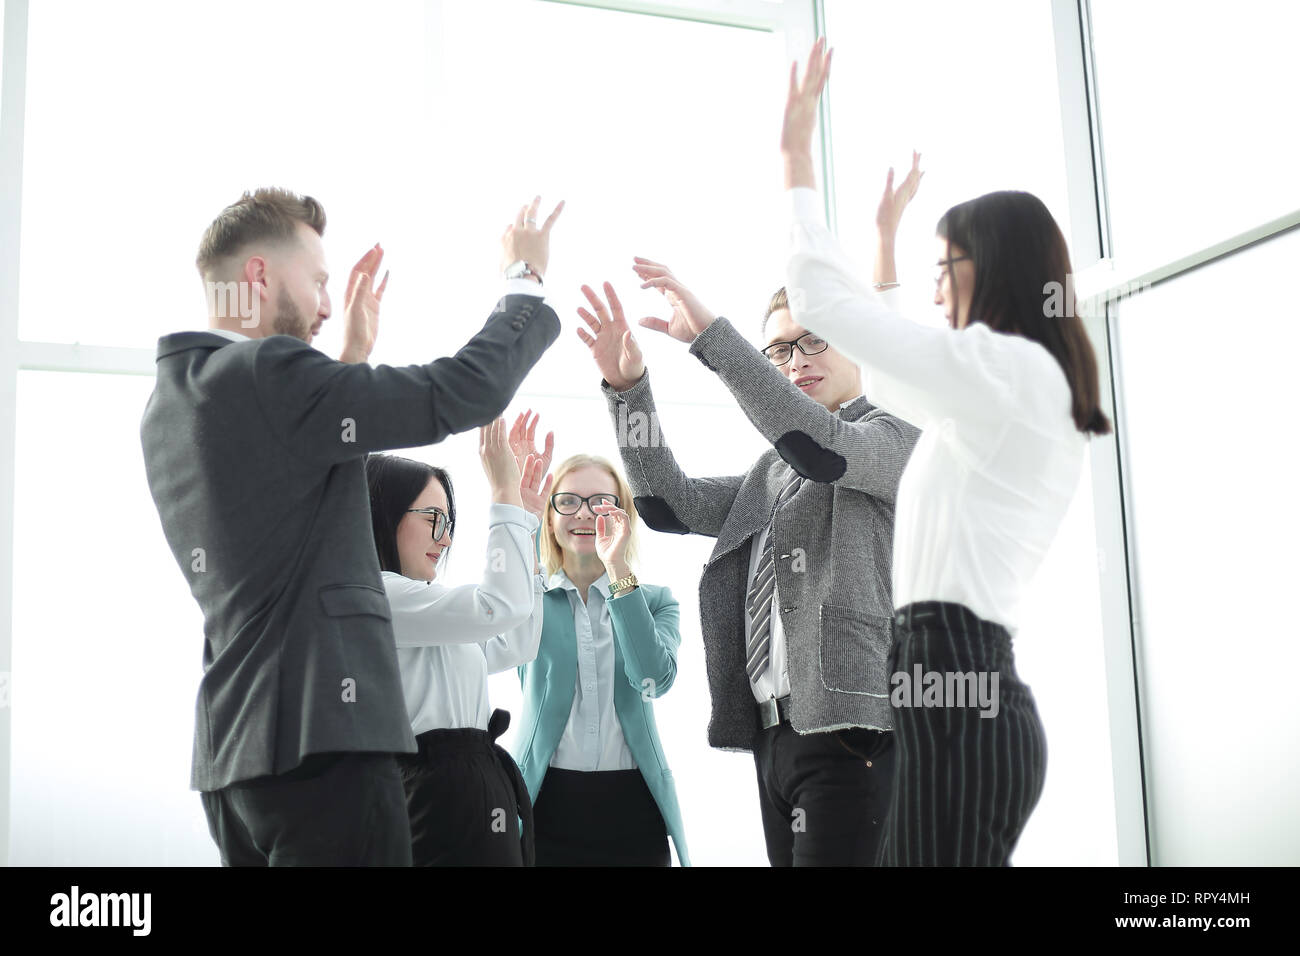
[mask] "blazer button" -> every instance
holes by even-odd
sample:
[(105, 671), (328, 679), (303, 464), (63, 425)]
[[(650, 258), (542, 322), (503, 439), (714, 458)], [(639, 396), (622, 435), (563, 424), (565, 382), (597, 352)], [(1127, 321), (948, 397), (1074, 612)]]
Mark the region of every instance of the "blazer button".
[(515, 320), (512, 324), (512, 328), (517, 331), (521, 330), (523, 328), (523, 324), (520, 320)]

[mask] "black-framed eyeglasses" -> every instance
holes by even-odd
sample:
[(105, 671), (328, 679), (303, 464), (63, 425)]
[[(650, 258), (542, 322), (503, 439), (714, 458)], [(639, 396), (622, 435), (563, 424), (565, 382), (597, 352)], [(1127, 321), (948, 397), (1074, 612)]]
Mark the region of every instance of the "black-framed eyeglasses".
[(408, 509), (406, 513), (414, 513), (429, 516), (433, 519), (431, 523), (432, 538), (435, 542), (440, 539), (448, 528), (450, 520), (447, 514), (436, 506), (422, 509)]
[(790, 361), (793, 355), (793, 350), (796, 346), (804, 355), (811, 355), (818, 354), (827, 350), (829, 343), (811, 332), (806, 332), (794, 340), (772, 343), (760, 351), (777, 367), (783, 366)]
[(617, 495), (605, 493), (600, 493), (585, 497), (570, 493), (555, 493), (550, 496), (550, 501), (552, 505), (559, 514), (566, 515), (576, 514), (585, 502), (590, 510), (595, 515), (594, 509), (597, 505), (608, 504), (619, 508), (619, 499)]
[(940, 260), (936, 264), (935, 283), (937, 289), (942, 283), (944, 275), (950, 272), (953, 263), (964, 261), (969, 261), (972, 257), (968, 255), (964, 255)]

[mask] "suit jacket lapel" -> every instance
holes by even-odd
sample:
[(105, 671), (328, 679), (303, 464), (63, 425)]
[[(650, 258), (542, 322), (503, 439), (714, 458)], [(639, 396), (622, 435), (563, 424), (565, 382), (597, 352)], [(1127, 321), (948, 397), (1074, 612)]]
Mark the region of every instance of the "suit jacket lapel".
[(544, 657), (549, 662), (548, 671), (567, 681), (563, 686), (567, 686), (571, 694), (576, 685), (577, 673), (576, 652), (576, 635), (572, 607), (567, 589), (557, 587), (546, 591), (542, 598), (553, 603), (544, 612), (544, 623), (539, 658)]

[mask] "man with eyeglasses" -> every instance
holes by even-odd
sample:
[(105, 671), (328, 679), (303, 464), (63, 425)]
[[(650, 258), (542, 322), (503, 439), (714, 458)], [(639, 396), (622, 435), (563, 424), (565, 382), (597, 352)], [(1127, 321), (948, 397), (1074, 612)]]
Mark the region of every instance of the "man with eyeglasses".
[[(643, 318), (640, 324), (678, 339), (728, 386), (747, 417), (773, 446), (743, 475), (696, 479), (683, 472), (661, 435), (628, 435), (619, 445), (640, 516), (653, 530), (714, 536), (718, 541), (700, 580), (700, 611), (713, 710), (707, 734), (713, 747), (754, 752), (767, 856), (772, 865), (873, 865), (888, 813), (894, 761), (887, 667), (893, 606), (890, 575), (895, 498), (900, 477), (920, 432), (915, 427), (873, 405), (863, 393), (859, 368), (814, 334), (794, 324), (784, 288), (772, 297), (763, 321), (764, 348), (756, 350), (727, 319), (714, 316), (661, 264), (638, 258), (633, 268), (645, 287), (661, 290), (674, 310), (671, 319)], [(595, 313), (578, 310), (591, 331), (578, 330), (604, 377), (602, 387), (616, 427), (638, 413), (658, 421), (647, 371), (612, 285), (604, 284), (608, 307), (589, 287), (583, 289)], [(881, 211), (893, 229), (920, 176), (915, 170), (896, 192), (889, 183)], [(895, 288), (892, 249), (883, 243), (876, 265), (878, 291)]]
[(501, 240), (507, 292), (485, 324), (454, 356), (399, 368), (368, 365), (387, 277), (374, 285), (384, 251), (377, 244), (354, 266), (345, 291), (345, 345), (339, 362), (314, 349), (311, 342), (331, 315), (323, 241), (325, 215), (318, 201), (281, 189), (258, 189), (225, 208), (204, 234), (196, 264), (209, 292), (209, 329), (164, 335), (158, 342), (156, 384), (140, 425), (146, 474), (167, 541), (205, 617), (204, 672), (197, 699), (191, 786), (199, 792), (223, 865), (411, 865), (411, 835), (394, 753), (416, 751), (403, 700), (389, 604), (382, 585), (371, 525), (364, 458), (371, 451), (428, 445), (495, 419), (559, 330), (558, 319), (540, 296), (556, 209), (540, 229), (535, 221), (539, 199), (521, 209)]

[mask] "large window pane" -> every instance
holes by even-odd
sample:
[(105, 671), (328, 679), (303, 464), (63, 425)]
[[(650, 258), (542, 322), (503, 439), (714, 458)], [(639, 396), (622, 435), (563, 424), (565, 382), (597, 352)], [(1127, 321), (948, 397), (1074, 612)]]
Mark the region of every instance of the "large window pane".
[(1279, 308), (1272, 279), (1291, 273), (1300, 249), (1300, 233), (1293, 232), (1155, 287), (1119, 304), (1119, 355), (1130, 485), (1131, 550), (1136, 563), (1141, 711), (1153, 861), (1156, 865), (1279, 865), (1300, 863), (1300, 827), (1294, 810), (1300, 801), (1300, 765), (1293, 746), (1300, 737), (1300, 715), (1287, 676), (1300, 671), (1300, 650), (1293, 625), (1272, 609), (1295, 592), (1294, 542), (1300, 533), (1293, 417), (1293, 358), (1300, 346), (1294, 306)]
[[(376, 353), (377, 361), (406, 361), (434, 345), (450, 349), (480, 325), (497, 297), (498, 238), (520, 202), (540, 192), (547, 210), (562, 197), (568, 205), (555, 229), (546, 294), (565, 327), (560, 339), (546, 354), (524, 388), (542, 392), (590, 396), (600, 378), (575, 330), (581, 285), (613, 282), (632, 319), (665, 312), (660, 294), (641, 290), (630, 267), (635, 254), (666, 262), (717, 312), (727, 315), (756, 340), (766, 300), (783, 282), (785, 238), (777, 142), (783, 103), (784, 39), (778, 34), (561, 4), (494, 0), (444, 4), (436, 31), (441, 90), (434, 137), (445, 164), (436, 217), (420, 225), (436, 236), (437, 254), (429, 263), (394, 272), (394, 288), (411, 292), (399, 315), (396, 299)], [(713, 374), (664, 336), (644, 331), (639, 338), (651, 368), (671, 369), (677, 392), (716, 402), (731, 401)], [(462, 38), (490, 36), (491, 45), (466, 42)]]
[(897, 260), (905, 295), (919, 317), (944, 324), (932, 302), (935, 225), (942, 213), (955, 204), (994, 190), (1013, 189), (1032, 191), (1047, 205), (1068, 238), (1070, 234), (1051, 7), (1040, 0), (1011, 0), (994, 4), (974, 4), (960, 0), (923, 0), (902, 4), (863, 3), (858, 0), (826, 0), (827, 37), (835, 52), (830, 94), (838, 232), (848, 252), (869, 275), (875, 253), (875, 216), (888, 168), (893, 165), (899, 182), (909, 168), (912, 149), (920, 150), (925, 174), (918, 194), (908, 208), (898, 237)]
[[(151, 347), (159, 334), (205, 324), (203, 290), (192, 264), (201, 233), (218, 211), (247, 188), (274, 183), (312, 194), (325, 204), (335, 314), (316, 344), (335, 355), (342, 344), (342, 291), (350, 265), (375, 241), (383, 241), (392, 275), (375, 362), (404, 363), (450, 352), (480, 327), (499, 294), (499, 236), (521, 203), (535, 193), (569, 202), (555, 235), (547, 292), (566, 323), (565, 336), (534, 374), (539, 390), (582, 391), (590, 360), (572, 330), (581, 282), (615, 281), (635, 319), (662, 308), (659, 294), (638, 291), (629, 266), (636, 253), (664, 259), (710, 303), (756, 333), (762, 307), (781, 281), (784, 247), (776, 138), (783, 93), (784, 42), (780, 34), (525, 0), (377, 4), (359, 18), (353, 5), (306, 3), (206, 7), (133, 0), (123, 5), (75, 4), (74, 13), (39, 4), (32, 10), (20, 334), (24, 339)], [(716, 401), (725, 397), (705, 369), (687, 362), (682, 386)], [(645, 336), (651, 362), (677, 350), (674, 342)], [(141, 54), (125, 60), (115, 53), (126, 42)]]
[[(134, 0), (109, 4), (83, 1), (30, 5), (19, 337), (30, 340), (152, 347), (158, 334), (206, 325), (204, 291), (193, 264), (202, 232), (220, 210), (250, 187), (280, 185), (318, 196), (326, 205), (334, 291), (341, 297), (347, 267), (381, 236), (420, 262), (429, 262), (427, 250), (401, 227), (413, 199), (432, 184), (425, 122), (424, 6), (414, 0), (367, 5), (294, 1), (267, 4), (244, 0), (216, 5)], [(421, 269), (407, 268), (411, 286)]]
[(1295, 37), (1300, 34), (1300, 5), (1269, 0), (1244, 0), (1229, 5), (1205, 0), (1092, 0), (1091, 7), (1102, 141), (1114, 257), (1138, 268), (1178, 257), (1300, 208), (1300, 179), (1293, 173), (1300, 137), (1295, 119)]
[(12, 865), (214, 865), (219, 862), (197, 795), (188, 790), (196, 692), (202, 672), (203, 619), (165, 542), (145, 478), (138, 424), (153, 381), (133, 376), (19, 372), (17, 402), (17, 448), (14, 564), (11, 858)]

